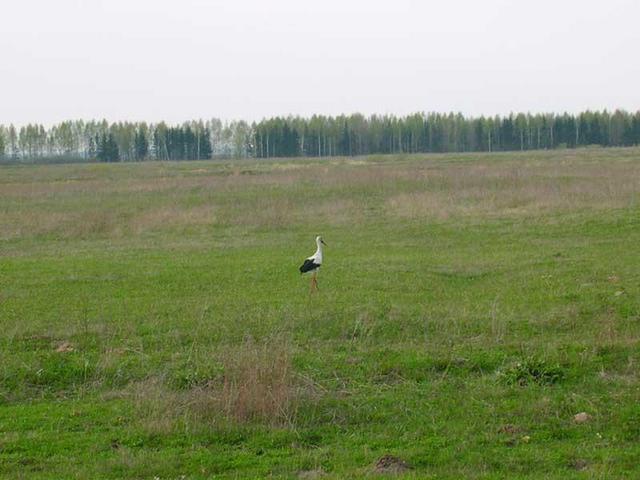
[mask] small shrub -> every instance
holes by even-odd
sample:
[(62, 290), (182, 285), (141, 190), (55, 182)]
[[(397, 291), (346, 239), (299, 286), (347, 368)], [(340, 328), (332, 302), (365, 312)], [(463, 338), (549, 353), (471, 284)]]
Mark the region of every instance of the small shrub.
[(525, 386), (535, 384), (545, 386), (556, 384), (564, 378), (564, 373), (559, 364), (549, 364), (546, 360), (532, 357), (529, 357), (525, 359), (512, 364), (498, 372), (498, 378), (504, 383), (508, 385), (514, 385)]

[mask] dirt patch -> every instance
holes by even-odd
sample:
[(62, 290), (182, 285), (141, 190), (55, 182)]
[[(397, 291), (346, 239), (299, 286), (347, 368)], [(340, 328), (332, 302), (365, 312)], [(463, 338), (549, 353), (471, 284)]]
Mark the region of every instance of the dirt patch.
[(65, 353), (74, 351), (74, 348), (70, 342), (66, 341), (64, 341), (57, 346), (55, 350), (58, 353)]
[(306, 470), (298, 472), (297, 478), (307, 480), (314, 480), (326, 476), (326, 473), (322, 467), (311, 470)]
[(586, 423), (587, 422), (591, 419), (591, 415), (585, 412), (581, 412), (574, 415), (574, 422), (578, 424)]
[(373, 468), (374, 472), (380, 474), (399, 474), (407, 471), (412, 468), (404, 461), (398, 457), (391, 455), (384, 455), (376, 462)]
[(500, 433), (510, 435), (520, 434), (523, 430), (522, 428), (512, 424), (507, 424), (502, 426), (498, 429), (499, 434)]
[(587, 469), (589, 465), (588, 461), (584, 459), (576, 459), (571, 462), (570, 463), (570, 467), (578, 471), (582, 471)]

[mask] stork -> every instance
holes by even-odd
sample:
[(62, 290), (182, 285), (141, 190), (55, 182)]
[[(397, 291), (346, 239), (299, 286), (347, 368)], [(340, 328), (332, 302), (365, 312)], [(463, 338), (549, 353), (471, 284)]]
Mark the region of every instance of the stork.
[(305, 259), (304, 263), (299, 268), (301, 274), (311, 274), (311, 285), (310, 290), (311, 292), (318, 291), (317, 274), (323, 262), (323, 252), (322, 245), (326, 245), (321, 236), (316, 236), (316, 242), (317, 248), (315, 253), (311, 256)]

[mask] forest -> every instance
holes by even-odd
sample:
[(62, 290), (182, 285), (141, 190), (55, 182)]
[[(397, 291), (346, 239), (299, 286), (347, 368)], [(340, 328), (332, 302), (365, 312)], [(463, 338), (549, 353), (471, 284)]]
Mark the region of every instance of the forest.
[(166, 123), (87, 121), (82, 120), (66, 121), (47, 127), (41, 124), (13, 125), (0, 125), (0, 163), (126, 162), (152, 160), (189, 160), (219, 158), (254, 158), (352, 156), (375, 154), (467, 152), (489, 152), (573, 148), (596, 145), (608, 147), (640, 145), (640, 111), (633, 113), (621, 110), (612, 111), (584, 111), (578, 114), (527, 114), (523, 113), (489, 117), (466, 117), (459, 113), (417, 113), (405, 116), (356, 114), (333, 116), (315, 115), (309, 118), (295, 116), (270, 118), (255, 122), (238, 121), (224, 122), (218, 119), (191, 121), (172, 126)]

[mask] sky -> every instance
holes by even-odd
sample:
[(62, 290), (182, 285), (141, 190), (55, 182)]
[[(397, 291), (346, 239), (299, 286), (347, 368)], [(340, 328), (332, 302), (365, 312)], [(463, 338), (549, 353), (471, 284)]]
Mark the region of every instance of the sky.
[(640, 1), (636, 0), (321, 0), (20, 0), (3, 4), (0, 32), (0, 123), (17, 125), (33, 122), (49, 124), (68, 119), (93, 119), (179, 122), (192, 119), (257, 120), (269, 116), (354, 113), (392, 113), (402, 115), (418, 111), (459, 112), (472, 116), (527, 112), (576, 112), (588, 109), (640, 109)]

